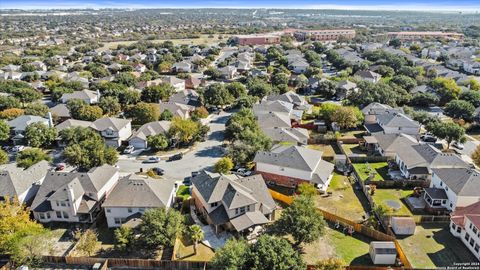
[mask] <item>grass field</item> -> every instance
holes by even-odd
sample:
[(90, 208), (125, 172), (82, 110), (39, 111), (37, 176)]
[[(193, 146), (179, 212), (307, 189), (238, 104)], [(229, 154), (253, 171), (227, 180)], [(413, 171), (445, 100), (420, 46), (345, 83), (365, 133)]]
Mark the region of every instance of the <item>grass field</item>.
[[(375, 203), (375, 204), (392, 209), (392, 212), (389, 214), (401, 215), (405, 215), (412, 216), (412, 214), (408, 208), (401, 199), (407, 197), (413, 193), (413, 190), (388, 189), (376, 189), (372, 197)], [(399, 205), (400, 207), (397, 211), (388, 205), (390, 201), (390, 204), (394, 203)]]
[(418, 268), (431, 269), (439, 267), (453, 267), (455, 262), (476, 262), (476, 260), (469, 250), (461, 243), (461, 240), (453, 236), (449, 231), (448, 226), (444, 227), (437, 227), (430, 225), (422, 225), (416, 227), (416, 234), (399, 240), (399, 242), (410, 261), (413, 267)]
[[(204, 44), (207, 45), (222, 42), (226, 42), (230, 36), (223, 35), (223, 39), (219, 39), (219, 35), (215, 34), (216, 35), (211, 35), (203, 34), (198, 38), (176, 39), (166, 39), (148, 40), (148, 42), (157, 43), (162, 43), (166, 41), (172, 41), (174, 45), (200, 45)], [(127, 46), (135, 43), (140, 40), (135, 41), (121, 41), (107, 42), (103, 42), (104, 46), (99, 50), (116, 49), (120, 45), (125, 45)]]
[(374, 171), (375, 172), (374, 181), (382, 181), (390, 178), (388, 172), (389, 167), (387, 162), (379, 162), (375, 163), (354, 163), (353, 166), (360, 177), (362, 181), (364, 181), (368, 179), (370, 170)]
[(212, 249), (201, 243), (197, 244), (197, 252), (195, 255), (194, 249), (194, 245), (189, 240), (184, 237), (184, 238), (176, 240), (176, 244), (179, 246), (175, 255), (177, 260), (192, 261), (210, 261), (213, 257), (215, 253)]

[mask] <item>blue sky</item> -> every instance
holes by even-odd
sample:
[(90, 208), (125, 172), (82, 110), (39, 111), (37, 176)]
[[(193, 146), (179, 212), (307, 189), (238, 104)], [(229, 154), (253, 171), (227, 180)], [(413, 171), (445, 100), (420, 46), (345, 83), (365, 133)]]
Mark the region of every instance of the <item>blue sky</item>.
[(197, 1), (193, 0), (156, 0), (152, 1), (146, 0), (87, 0), (83, 1), (79, 0), (0, 0), (0, 9), (20, 8), (25, 9), (75, 8), (178, 8), (197, 8), (201, 7), (206, 8), (212, 7), (219, 8), (225, 7), (238, 8), (294, 8), (327, 9), (352, 9), (375, 10), (419, 10), (462, 11), (480, 11), (480, 0), (451, 0), (447, 1), (443, 0), (393, 0), (389, 1), (381, 0), (337, 0), (333, 1), (319, 0), (218, 0)]

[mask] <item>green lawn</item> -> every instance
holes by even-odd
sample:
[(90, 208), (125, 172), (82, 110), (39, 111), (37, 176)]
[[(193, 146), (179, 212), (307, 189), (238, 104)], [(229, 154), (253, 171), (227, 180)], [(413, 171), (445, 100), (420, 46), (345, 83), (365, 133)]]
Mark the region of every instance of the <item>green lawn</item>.
[(213, 250), (207, 246), (201, 243), (197, 244), (197, 252), (195, 255), (194, 249), (194, 245), (190, 240), (185, 237), (181, 239), (177, 239), (176, 244), (178, 247), (175, 257), (176, 260), (193, 261), (210, 261), (215, 254)]
[(444, 227), (436, 227), (432, 225), (421, 225), (416, 227), (415, 235), (410, 236), (398, 240), (413, 267), (418, 268), (432, 268), (453, 266), (455, 262), (476, 262), (476, 260), (469, 250), (464, 246), (460, 239), (453, 236), (449, 231), (448, 226)]
[(357, 221), (361, 221), (368, 208), (368, 202), (360, 190), (355, 190), (349, 182), (347, 177), (335, 172), (329, 186), (328, 191), (333, 193), (332, 195), (327, 197), (323, 197), (319, 195), (315, 196), (315, 203), (317, 207), (337, 215)]
[(366, 156), (367, 152), (362, 149), (358, 144), (342, 144), (342, 147), (345, 153), (345, 154), (349, 156), (353, 154), (358, 155)]
[[(376, 189), (372, 197), (376, 205), (381, 205), (388, 208), (392, 209), (390, 214), (397, 215), (403, 215), (412, 216), (412, 214), (408, 208), (401, 199), (407, 197), (413, 193), (413, 190), (389, 189)], [(401, 207), (397, 210), (393, 209), (389, 204), (397, 204)]]
[(308, 148), (315, 150), (321, 151), (323, 152), (322, 156), (325, 157), (331, 157), (335, 156), (335, 152), (333, 147), (329, 144), (310, 144), (312, 145), (307, 145)]
[(338, 230), (327, 227), (325, 235), (312, 243), (304, 246), (302, 255), (307, 264), (315, 264), (317, 261), (333, 257), (339, 258), (344, 261), (346, 265), (372, 265), (372, 262), (369, 256), (369, 243), (373, 240), (359, 234), (354, 234), (353, 236), (349, 236)]
[(389, 167), (387, 162), (377, 162), (375, 163), (354, 163), (353, 166), (356, 171), (360, 177), (362, 181), (364, 181), (368, 179), (370, 172), (374, 172), (375, 173), (374, 177), (374, 181), (384, 181), (382, 180), (390, 179), (388, 172)]
[(181, 185), (178, 189), (176, 195), (176, 196), (184, 198), (182, 199), (185, 200), (186, 200), (190, 198), (190, 194), (189, 187), (184, 185)]

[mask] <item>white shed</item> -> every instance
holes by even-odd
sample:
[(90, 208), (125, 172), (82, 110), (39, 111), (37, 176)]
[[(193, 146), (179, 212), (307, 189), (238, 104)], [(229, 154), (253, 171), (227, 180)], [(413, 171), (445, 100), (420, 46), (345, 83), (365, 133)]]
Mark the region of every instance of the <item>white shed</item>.
[(415, 232), (416, 225), (414, 219), (411, 217), (392, 217), (391, 220), (391, 224), (393, 232), (397, 235), (413, 235)]
[(394, 242), (390, 241), (371, 241), (370, 246), (369, 253), (372, 260), (375, 265), (394, 265), (396, 261), (397, 253), (396, 248)]

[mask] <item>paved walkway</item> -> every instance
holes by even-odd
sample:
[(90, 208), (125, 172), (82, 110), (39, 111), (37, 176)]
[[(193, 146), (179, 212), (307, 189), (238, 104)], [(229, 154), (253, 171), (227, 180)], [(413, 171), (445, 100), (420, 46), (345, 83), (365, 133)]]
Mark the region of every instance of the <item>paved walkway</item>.
[(214, 231), (210, 225), (203, 225), (203, 224), (198, 217), (195, 212), (195, 208), (192, 204), (190, 207), (190, 213), (192, 218), (197, 225), (201, 226), (202, 229), (204, 233), (204, 238), (202, 241), (202, 243), (211, 248), (215, 250), (224, 246), (226, 242), (232, 235), (226, 232), (223, 232), (217, 235)]

